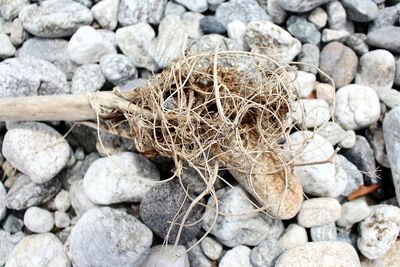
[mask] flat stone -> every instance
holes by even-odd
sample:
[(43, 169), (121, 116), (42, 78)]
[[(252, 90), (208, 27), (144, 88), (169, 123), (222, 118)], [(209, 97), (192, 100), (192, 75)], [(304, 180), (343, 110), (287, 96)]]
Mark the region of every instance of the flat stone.
[(359, 198), (342, 204), (342, 212), (340, 218), (338, 219), (336, 223), (338, 226), (345, 227), (349, 227), (353, 226), (353, 224), (357, 223), (363, 220), (368, 217), (371, 213), (371, 211), (365, 199), (363, 198)]
[(113, 84), (117, 86), (126, 83), (127, 81), (136, 79), (138, 75), (137, 70), (134, 65), (131, 59), (125, 55), (117, 54), (109, 54), (111, 55), (106, 55), (102, 57), (100, 61), (100, 65), (102, 72), (107, 80)]
[(297, 58), (299, 62), (304, 63), (299, 65), (299, 69), (302, 71), (311, 73), (315, 75), (317, 74), (317, 69), (319, 65), (319, 61), (320, 53), (318, 46), (311, 44), (305, 43), (302, 47), (302, 49), (300, 53)]
[(240, 245), (228, 250), (222, 258), (219, 264), (219, 267), (252, 267), (252, 265), (250, 261), (250, 253), (251, 251), (249, 247), (242, 245)]
[(313, 128), (318, 127), (330, 120), (331, 114), (330, 108), (327, 102), (323, 100), (317, 99), (304, 99), (300, 101), (296, 101), (292, 103), (292, 111), (291, 116), (294, 121), (300, 126), (304, 126), (307, 128)]
[(301, 13), (309, 11), (319, 6), (329, 2), (330, 0), (316, 0), (312, 1), (304, 0), (279, 0), (279, 4), (286, 10), (288, 11)]
[(390, 26), (385, 26), (369, 32), (367, 36), (367, 43), (371, 46), (380, 48), (388, 50), (395, 53), (400, 53), (400, 27)]
[(71, 93), (80, 95), (84, 94), (88, 92), (96, 92), (102, 88), (106, 81), (99, 64), (86, 64), (77, 68), (72, 78)]
[(167, 2), (167, 0), (150, 0), (146, 1), (136, 0), (121, 0), (120, 3), (118, 13), (118, 22), (123, 26), (127, 26), (136, 24), (141, 22), (155, 24), (159, 23), (163, 15)]
[(54, 225), (54, 219), (52, 214), (48, 211), (47, 210), (36, 207), (30, 207), (25, 211), (24, 218), (24, 225), (31, 231), (35, 233), (43, 233), (50, 232)]
[(349, 32), (341, 30), (338, 30), (324, 29), (322, 33), (322, 41), (325, 42), (338, 41), (342, 41), (346, 39), (350, 34)]
[(332, 198), (312, 198), (314, 199), (304, 200), (303, 205), (298, 214), (297, 219), (299, 225), (309, 228), (310, 227), (319, 226), (335, 222), (340, 218), (341, 214), (341, 205), (336, 199)]
[(314, 9), (313, 9), (308, 16), (308, 20), (314, 24), (318, 29), (320, 29), (326, 26), (328, 20), (328, 16), (326, 12), (323, 8), (319, 7), (318, 7)]
[(201, 242), (200, 245), (204, 253), (209, 259), (214, 260), (218, 260), (222, 255), (223, 251), (223, 247), (219, 242), (214, 239), (210, 237), (206, 236)]
[(118, 22), (118, 17), (117, 19), (119, 4), (119, 0), (103, 0), (94, 5), (91, 9), (94, 19), (99, 23), (102, 28), (110, 30), (115, 30), (117, 26)]
[(321, 34), (313, 23), (307, 21), (306, 18), (298, 16), (290, 16), (286, 23), (288, 32), (290, 33), (296, 38), (303, 43), (309, 43), (317, 45), (320, 42), (321, 38)]
[(149, 255), (145, 261), (140, 267), (161, 267), (165, 266), (172, 267), (190, 267), (188, 257), (186, 253), (186, 248), (182, 245), (174, 247), (173, 245), (158, 245), (152, 247)]
[(176, 2), (184, 6), (188, 9), (195, 12), (201, 13), (207, 10), (208, 6), (208, 4), (207, 0), (176, 0)]
[(348, 16), (351, 20), (359, 22), (367, 22), (373, 20), (378, 14), (378, 8), (376, 4), (371, 0), (341, 0), (342, 4), (345, 8)]
[(313, 242), (328, 241), (335, 241), (337, 237), (337, 230), (335, 224), (336, 223), (330, 223), (325, 225), (310, 227), (310, 232), (311, 238)]
[(14, 56), (16, 50), (7, 34), (1, 33), (0, 34), (0, 58), (2, 59)]
[(69, 197), (71, 202), (72, 207), (79, 218), (80, 217), (84, 214), (84, 213), (93, 208), (97, 208), (97, 205), (91, 201), (87, 195), (85, 194), (83, 186), (83, 180), (77, 180), (72, 183), (69, 193)]
[(257, 246), (251, 250), (250, 257), (251, 264), (255, 267), (272, 267), (274, 266), (277, 259), (284, 250), (284, 248), (279, 241), (271, 239), (267, 239), (262, 242)]
[(307, 243), (308, 239), (307, 232), (305, 228), (297, 224), (293, 223), (291, 223), (285, 230), (285, 231), (281, 236), (279, 239), (279, 242), (285, 250), (299, 246)]

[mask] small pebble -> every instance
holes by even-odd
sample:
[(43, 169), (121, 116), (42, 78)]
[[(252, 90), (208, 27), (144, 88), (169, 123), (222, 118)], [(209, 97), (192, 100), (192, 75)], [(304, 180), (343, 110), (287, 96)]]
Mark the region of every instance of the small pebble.
[(341, 205), (336, 199), (332, 198), (312, 198), (314, 199), (305, 200), (297, 216), (298, 224), (304, 227), (309, 228), (315, 226), (319, 226), (327, 224), (332, 223), (339, 219), (341, 215)]
[(137, 71), (131, 59), (124, 55), (119, 54), (113, 55), (115, 54), (109, 54), (111, 55), (106, 55), (101, 58), (100, 62), (100, 66), (103, 74), (107, 80), (117, 86), (125, 83), (129, 80), (136, 79), (138, 75)]
[(24, 225), (24, 224), (23, 220), (20, 219), (12, 214), (9, 214), (6, 219), (2, 222), (2, 226), (4, 230), (11, 233), (15, 233), (21, 231)]
[(0, 58), (2, 59), (14, 56), (16, 50), (12, 43), (10, 39), (6, 34), (2, 33), (0, 33)]
[(56, 211), (54, 214), (54, 223), (57, 228), (65, 228), (69, 226), (70, 224), (70, 219), (67, 213), (60, 211)]
[(167, 267), (165, 266), (172, 267), (190, 267), (188, 257), (186, 253), (186, 248), (181, 245), (175, 247), (171, 245), (164, 246), (166, 245), (158, 245), (151, 248), (149, 255), (145, 261), (140, 267)]
[(345, 227), (351, 227), (352, 225), (361, 221), (368, 217), (371, 213), (371, 211), (365, 199), (364, 198), (360, 198), (342, 204), (342, 212), (340, 217), (337, 221), (336, 223), (338, 226)]
[(216, 34), (224, 34), (227, 30), (226, 28), (216, 17), (212, 16), (204, 16), (200, 21), (200, 27), (201, 31), (205, 34), (215, 33)]
[(93, 6), (91, 9), (94, 19), (99, 23), (102, 28), (110, 30), (114, 30), (117, 26), (118, 21), (117, 20), (118, 8), (119, 4), (119, 0), (102, 0)]
[(209, 237), (205, 237), (200, 244), (202, 249), (204, 253), (209, 259), (213, 260), (217, 260), (221, 257), (223, 250), (223, 246), (217, 241)]
[(319, 29), (323, 28), (327, 24), (328, 18), (328, 16), (326, 12), (323, 8), (319, 7), (317, 7), (311, 11), (308, 17), (308, 20), (316, 25), (317, 28)]
[(310, 232), (311, 238), (313, 242), (328, 241), (335, 241), (337, 238), (337, 230), (334, 222), (329, 224), (319, 226), (315, 226), (310, 228)]
[(251, 250), (250, 256), (250, 260), (253, 266), (256, 267), (272, 267), (274, 266), (277, 259), (285, 249), (284, 248), (279, 241), (278, 241), (271, 239), (267, 239), (262, 242), (257, 246)]
[(285, 232), (280, 236), (279, 241), (282, 246), (285, 250), (299, 246), (307, 243), (308, 239), (307, 232), (305, 228), (295, 223), (291, 223), (285, 230)]
[(54, 225), (54, 220), (53, 216), (49, 211), (36, 207), (31, 207), (26, 210), (26, 211), (24, 215), (24, 225), (31, 231), (35, 233), (43, 233), (50, 232)]
[(222, 258), (218, 266), (221, 267), (252, 267), (252, 265), (250, 261), (250, 256), (251, 250), (250, 248), (246, 246), (240, 245), (228, 250)]
[(292, 111), (291, 116), (293, 120), (297, 122), (298, 125), (304, 126), (307, 128), (315, 128), (320, 126), (329, 121), (331, 116), (331, 112), (328, 104), (326, 101), (318, 99), (305, 99), (301, 101), (296, 101), (292, 103)]
[(317, 67), (319, 66), (319, 62), (320, 52), (318, 46), (311, 44), (305, 43), (302, 47), (302, 49), (300, 53), (297, 58), (299, 62), (304, 63), (299, 65), (299, 69), (303, 71), (311, 73), (315, 75), (316, 75), (317, 71)]

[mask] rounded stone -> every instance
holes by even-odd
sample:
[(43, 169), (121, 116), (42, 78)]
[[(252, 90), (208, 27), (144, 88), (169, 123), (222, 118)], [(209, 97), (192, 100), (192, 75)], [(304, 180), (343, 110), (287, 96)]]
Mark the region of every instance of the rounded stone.
[(292, 223), (285, 229), (285, 231), (279, 239), (280, 244), (282, 245), (285, 250), (298, 246), (305, 244), (308, 242), (308, 238), (306, 229), (298, 224)]
[(0, 221), (5, 218), (7, 209), (6, 206), (6, 189), (4, 187), (2, 182), (0, 182)]
[(84, 94), (87, 92), (94, 92), (99, 90), (102, 88), (106, 81), (104, 76), (99, 65), (97, 64), (85, 64), (76, 69), (75, 73), (73, 75), (72, 79), (71, 94)]
[(67, 213), (59, 211), (56, 211), (54, 214), (54, 223), (57, 228), (65, 228), (69, 226), (71, 221)]
[(219, 267), (252, 267), (252, 265), (250, 261), (250, 255), (251, 251), (249, 247), (241, 245), (228, 250), (222, 258), (219, 264)]
[(256, 267), (274, 267), (276, 260), (285, 249), (284, 248), (279, 241), (278, 241), (271, 239), (267, 239), (262, 242), (257, 246), (251, 250), (250, 256), (250, 260), (253, 266)]
[(190, 267), (188, 256), (186, 252), (186, 248), (181, 245), (175, 247), (172, 245), (158, 245), (151, 248), (149, 255), (145, 261), (140, 267)]
[(214, 260), (218, 260), (222, 254), (223, 252), (223, 246), (217, 241), (212, 238), (207, 236), (207, 237), (204, 238), (200, 244), (201, 247), (204, 253), (209, 259)]
[(296, 121), (298, 125), (303, 126), (307, 128), (315, 128), (320, 126), (329, 121), (331, 114), (331, 110), (328, 104), (325, 100), (317, 99), (303, 99), (303, 100), (292, 102), (292, 110), (291, 117)]
[(293, 12), (297, 12), (301, 13), (312, 10), (317, 7), (326, 3), (330, 1), (331, 0), (315, 0), (311, 1), (303, 0), (279, 0), (279, 3), (285, 10)]
[(222, 34), (226, 33), (227, 30), (225, 26), (214, 16), (204, 16), (204, 17), (200, 19), (200, 27), (201, 31), (205, 34), (211, 34), (213, 33), (218, 34)]
[(127, 81), (136, 79), (138, 75), (137, 69), (135, 67), (131, 59), (124, 55), (118, 54), (109, 54), (111, 55), (106, 55), (101, 58), (100, 62), (100, 66), (103, 74), (108, 81), (117, 86), (126, 83)]
[(323, 241), (335, 241), (337, 238), (337, 231), (335, 223), (330, 223), (324, 225), (311, 227), (310, 229), (310, 233), (312, 241), (316, 242)]
[(299, 225), (309, 228), (309, 227), (325, 225), (326, 224), (332, 223), (339, 219), (341, 215), (341, 205), (336, 199), (332, 198), (312, 198), (314, 199), (305, 200), (297, 216), (297, 220)]
[(337, 221), (336, 223), (338, 226), (345, 227), (351, 227), (352, 225), (361, 221), (368, 217), (370, 215), (371, 211), (365, 199), (364, 198), (360, 198), (342, 204), (342, 212), (340, 217)]
[(31, 207), (26, 210), (26, 211), (24, 215), (24, 223), (27, 228), (31, 231), (35, 233), (43, 233), (50, 232), (54, 225), (54, 221), (53, 216), (49, 211), (36, 207)]

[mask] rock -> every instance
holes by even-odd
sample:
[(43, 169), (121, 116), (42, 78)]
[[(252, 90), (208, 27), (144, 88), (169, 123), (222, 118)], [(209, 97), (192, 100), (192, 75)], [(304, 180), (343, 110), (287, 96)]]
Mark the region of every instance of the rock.
[(351, 130), (347, 130), (346, 133), (346, 137), (338, 143), (341, 148), (350, 148), (354, 146), (356, 142), (356, 135), (355, 131)]
[(331, 144), (334, 146), (346, 137), (346, 131), (338, 124), (334, 122), (330, 121), (329, 121), (319, 128), (318, 134), (324, 138)]
[(83, 184), (83, 180), (78, 180), (74, 182), (73, 182), (70, 189), (69, 194), (70, 201), (73, 208), (78, 217), (82, 216), (85, 212), (93, 208), (97, 207), (97, 205), (92, 202), (85, 193), (84, 191)]
[(65, 167), (70, 155), (70, 147), (61, 134), (49, 126), (43, 123), (33, 122), (21, 122), (19, 123), (11, 123), (7, 124), (8, 130), (4, 137), (2, 153), (7, 160), (10, 163), (21, 172), (27, 175), (34, 182), (40, 184), (44, 183), (50, 180)]
[(14, 236), (13, 236), (9, 233), (2, 230), (0, 230), (0, 265), (3, 266), (6, 262), (8, 258), (16, 244), (19, 240), (17, 241)]
[(381, 165), (386, 168), (390, 168), (390, 166), (387, 155), (385, 147), (385, 142), (382, 128), (377, 126), (373, 126), (368, 129), (365, 133), (365, 135), (373, 151), (375, 160)]
[(322, 41), (325, 42), (337, 41), (341, 41), (345, 39), (349, 36), (350, 36), (350, 33), (346, 31), (338, 30), (324, 29), (322, 33)]
[(279, 0), (279, 3), (285, 10), (298, 13), (302, 13), (308, 11), (309, 11), (319, 6), (329, 2), (330, 0), (316, 0), (312, 1), (302, 0)]
[(124, 55), (119, 54), (113, 55), (115, 54), (109, 54), (111, 55), (106, 55), (102, 57), (100, 61), (100, 65), (102, 72), (107, 80), (117, 86), (125, 83), (130, 80), (136, 79), (138, 75), (137, 71), (131, 59)]
[(294, 38), (286, 31), (282, 28), (270, 22), (266, 21), (255, 21), (248, 24), (246, 33), (245, 35), (245, 39), (249, 45), (253, 52), (265, 53), (266, 55), (272, 48), (276, 55), (286, 62), (292, 61), (301, 51), (301, 45), (300, 41)]
[(5, 218), (6, 214), (6, 202), (5, 204), (6, 198), (6, 189), (4, 187), (2, 182), (0, 182), (0, 221)]
[(91, 11), (83, 5), (71, 0), (62, 1), (52, 0), (41, 1), (40, 5), (36, 4), (32, 4), (23, 8), (20, 12), (19, 17), (25, 30), (36, 36), (43, 37), (70, 37), (79, 27), (91, 24), (93, 20), (93, 17)]
[(367, 36), (367, 43), (371, 46), (372, 46), (384, 49), (391, 51), (395, 53), (400, 53), (400, 27), (390, 26), (386, 26), (369, 32)]
[(362, 262), (362, 266), (365, 267), (386, 267), (395, 266), (400, 260), (400, 241), (396, 241), (392, 247), (381, 257), (377, 259), (374, 260), (370, 260), (366, 259), (366, 260)]
[(196, 12), (201, 13), (207, 10), (208, 6), (207, 0), (176, 0), (176, 2), (184, 6), (190, 10)]
[(319, 43), (321, 39), (321, 35), (316, 26), (312, 23), (307, 21), (306, 18), (298, 16), (291, 16), (287, 21), (287, 29), (289, 33), (290, 33), (296, 38), (303, 43), (309, 43), (317, 45)]
[(326, 101), (331, 107), (335, 101), (335, 89), (331, 84), (327, 83), (322, 83), (316, 82), (318, 83), (314, 83), (314, 88), (316, 93), (317, 99), (321, 99)]
[(67, 50), (70, 58), (74, 62), (78, 64), (87, 64), (99, 62), (101, 58), (105, 55), (110, 54), (116, 54), (116, 50), (113, 44), (108, 41), (98, 32), (94, 28), (90, 26), (83, 26), (78, 29), (71, 38), (68, 44)]
[(342, 212), (340, 217), (337, 221), (336, 223), (338, 226), (345, 227), (351, 227), (352, 225), (361, 221), (368, 217), (371, 213), (370, 209), (365, 199), (363, 198), (359, 198), (342, 204)]
[(337, 266), (360, 267), (360, 261), (356, 251), (352, 246), (344, 242), (336, 241), (326, 241), (324, 242), (310, 242), (304, 245), (296, 247), (286, 251), (279, 257), (275, 267), (284, 267), (307, 266), (332, 267)]
[(281, 7), (279, 3), (279, 0), (271, 0), (267, 1), (267, 14), (271, 16), (272, 20), (275, 24), (282, 24), (285, 22), (287, 15), (287, 14), (286, 10)]
[(320, 29), (326, 26), (328, 20), (328, 16), (324, 9), (320, 7), (316, 7), (318, 8), (313, 9), (308, 16), (308, 20), (314, 24), (318, 29)]
[(164, 16), (173, 15), (179, 16), (183, 15), (186, 11), (185, 7), (184, 7), (181, 5), (174, 2), (168, 1), (164, 11)]
[(186, 12), (181, 16), (181, 20), (184, 26), (184, 29), (189, 38), (197, 39), (198, 38), (203, 35), (203, 33), (200, 27), (200, 20), (205, 16), (200, 13), (192, 12)]
[(205, 34), (215, 33), (216, 34), (224, 34), (227, 30), (225, 26), (214, 16), (204, 16), (200, 21), (200, 27), (201, 31)]
[(336, 223), (330, 223), (325, 225), (310, 227), (310, 232), (311, 238), (313, 242), (324, 241), (335, 241), (337, 237), (337, 230), (335, 224)]
[(1, 33), (0, 34), (0, 57), (1, 59), (10, 57), (14, 56), (16, 50), (7, 34)]
[(154, 181), (158, 181), (160, 177), (159, 171), (154, 164), (147, 160), (144, 156), (130, 152), (123, 152), (104, 158), (98, 159), (91, 164), (85, 175), (83, 182), (84, 189), (86, 194), (94, 203), (106, 205), (124, 202), (139, 202), (150, 189), (154, 185)]
[(223, 246), (217, 241), (210, 237), (206, 236), (201, 242), (200, 244), (201, 248), (206, 256), (210, 259), (213, 260), (217, 260), (222, 256), (223, 250)]
[(299, 65), (299, 69), (305, 72), (307, 72), (311, 73), (315, 76), (317, 72), (317, 67), (319, 66), (319, 62), (320, 52), (318, 46), (311, 44), (307, 44), (302, 45), (302, 49), (300, 53), (297, 58), (299, 62), (304, 63)]
[(65, 228), (69, 226), (70, 224), (70, 219), (67, 213), (66, 212), (56, 211), (54, 214), (54, 223), (57, 228)]
[(84, 94), (87, 92), (95, 92), (101, 89), (105, 83), (105, 78), (103, 74), (99, 65), (97, 64), (87, 64), (81, 66), (77, 68), (72, 78), (72, 82), (71, 91), (72, 94), (80, 94), (78, 95)]
[(42, 266), (47, 266), (70, 267), (71, 265), (70, 261), (64, 249), (63, 245), (59, 239), (54, 235), (50, 233), (44, 233), (42, 234), (36, 234), (27, 236), (20, 241), (15, 247), (9, 257), (5, 266), (10, 267), (29, 266), (33, 266), (37, 267)]
[(226, 28), (230, 22), (236, 21), (240, 21), (246, 24), (255, 21), (270, 21), (271, 17), (267, 14), (265, 10), (260, 7), (256, 0), (232, 0), (227, 2), (221, 3), (216, 10), (215, 13), (216, 18), (221, 21)]
[(335, 163), (337, 171), (338, 174), (339, 171), (343, 171), (346, 173), (347, 179), (347, 184), (345, 189), (342, 193), (341, 195), (343, 196), (347, 196), (357, 190), (360, 186), (364, 184), (363, 176), (356, 166), (345, 157), (341, 154), (337, 154), (335, 159)]
[(359, 22), (367, 22), (373, 20), (378, 14), (378, 8), (376, 4), (371, 0), (341, 0), (342, 4), (346, 10), (347, 11), (347, 15), (351, 20)]
[(239, 44), (235, 41), (225, 37), (221, 35), (213, 34), (208, 34), (210, 35), (205, 35), (194, 41), (193, 41), (189, 47), (189, 51), (194, 53), (198, 53), (214, 51), (217, 45), (218, 47), (218, 51), (240, 50), (240, 48)]
[(150, 253), (146, 260), (140, 267), (162, 267), (166, 266), (171, 267), (190, 267), (188, 257), (186, 253), (186, 248), (181, 245), (175, 247), (171, 245), (158, 245), (151, 248)]
[[(22, 229), (24, 225), (23, 220), (20, 219), (16, 217), (12, 214), (9, 214), (6, 219), (3, 221), (2, 226), (4, 230), (10, 233), (16, 233), (22, 230)], [(0, 258), (2, 258), (1, 256)]]
[(345, 44), (355, 51), (358, 55), (362, 55), (368, 52), (369, 50), (369, 48), (366, 42), (366, 35), (361, 33), (355, 33), (357, 34), (352, 34), (345, 39), (344, 42)]
[(187, 243), (187, 246), (193, 248), (187, 253), (189, 258), (190, 266), (193, 267), (212, 267), (212, 263), (205, 255), (199, 245), (194, 245), (199, 241), (195, 238)]
[(57, 177), (43, 184), (37, 184), (31, 181), (28, 176), (22, 175), (18, 175), (17, 179), (8, 192), (6, 198), (6, 205), (9, 209), (18, 210), (22, 210), (35, 205), (39, 205), (44, 203), (48, 201), (54, 197), (61, 187), (61, 182)]
[(296, 101), (292, 103), (292, 111), (291, 116), (293, 120), (297, 122), (298, 125), (304, 126), (307, 128), (313, 128), (321, 126), (329, 120), (331, 116), (331, 112), (328, 104), (326, 101), (318, 99), (304, 99), (300, 101)]
[(50, 232), (54, 225), (54, 221), (53, 216), (49, 211), (36, 207), (31, 207), (26, 210), (26, 211), (24, 215), (24, 225), (31, 231), (35, 233), (43, 233)]
[(398, 90), (394, 89), (379, 89), (381, 90), (377, 91), (379, 98), (387, 107), (392, 109), (398, 106), (400, 106), (400, 93)]
[(344, 129), (353, 130), (358, 130), (366, 127), (379, 120), (380, 112), (380, 105), (378, 96), (374, 90), (366, 86), (351, 84), (339, 89), (336, 94), (336, 104), (335, 117), (337, 121)]
[(291, 223), (286, 229), (285, 231), (279, 239), (279, 242), (284, 249), (285, 250), (298, 246), (305, 244), (308, 242), (308, 238), (307, 233), (305, 228), (294, 223)]
[(400, 85), (400, 58), (397, 58), (396, 60), (395, 75), (394, 84), (396, 85)]
[[(350, 83), (354, 79), (357, 69), (358, 59), (355, 53), (351, 49), (344, 45), (338, 42), (332, 42), (326, 45), (325, 45), (321, 52), (320, 57), (320, 66), (321, 70), (325, 72), (329, 76), (333, 79), (337, 88), (340, 88)], [(323, 75), (320, 75), (320, 79), (325, 82), (330, 82), (328, 78)]]
[(35, 57), (40, 58), (52, 63), (66, 74), (67, 79), (71, 79), (77, 67), (77, 65), (70, 60), (67, 50), (68, 42), (62, 39), (54, 39), (33, 37), (25, 41), (21, 47), (18, 52), (17, 57)]
[(250, 261), (250, 252), (251, 252), (250, 248), (246, 246), (240, 245), (228, 250), (222, 258), (218, 266), (221, 267), (252, 267), (252, 265)]
[(254, 267), (272, 267), (274, 266), (277, 259), (284, 250), (284, 248), (281, 244), (281, 243), (275, 240), (271, 239), (267, 239), (262, 242), (257, 246), (251, 250), (250, 257), (250, 261)]
[(333, 198), (315, 198), (309, 199), (304, 201), (302, 206), (297, 216), (297, 220), (299, 225), (309, 228), (309, 227), (325, 225), (326, 224), (332, 223), (339, 219), (341, 215), (341, 206), (339, 202)]
[(115, 32), (110, 30), (104, 29), (97, 29), (97, 32), (101, 34), (103, 37), (103, 38), (107, 40), (115, 46), (113, 47), (117, 47), (118, 46), (115, 35)]
[(99, 23), (102, 28), (110, 30), (115, 30), (117, 26), (118, 22), (117, 14), (118, 15), (119, 0), (102, 0), (93, 6), (91, 9), (94, 19)]
[(29, 5), (29, 1), (27, 0), (16, 0), (6, 1), (6, 0), (1, 2), (0, 11), (1, 17), (2, 17), (6, 20), (10, 21), (17, 17), (21, 9), (26, 6)]
[(369, 259), (373, 260), (381, 257), (392, 247), (396, 240), (400, 230), (400, 209), (394, 206), (381, 204), (383, 205), (378, 205), (370, 206), (371, 211), (371, 215), (361, 222), (359, 224), (359, 230), (360, 236), (357, 241), (358, 248), (363, 255)]
[[(12, 58), (4, 60), (0, 64), (0, 97), (32, 96), (39, 95), (66, 94), (70, 91), (69, 90), (65, 74), (52, 64), (39, 58), (30, 57), (28, 58)], [(53, 75), (49, 75), (50, 72)]]
[(327, 11), (328, 21), (329, 25), (329, 29), (336, 30), (342, 30), (346, 29), (346, 21), (347, 23), (346, 17), (347, 19), (346, 11), (340, 1), (332, 1), (328, 3), (326, 7)]
[(395, 24), (400, 14), (400, 4), (396, 4), (396, 5), (384, 8), (379, 10), (377, 15), (373, 21), (372, 22), (370, 28), (369, 26), (369, 31), (377, 29), (386, 26), (390, 26)]
[(167, 0), (151, 0), (147, 1), (135, 0), (120, 0), (118, 15), (118, 22), (123, 26), (127, 26), (136, 24), (141, 22), (155, 24), (159, 23), (163, 15), (167, 2)]
[(16, 46), (20, 46), (25, 40), (27, 37), (27, 32), (24, 30), (21, 22), (20, 19), (16, 18), (13, 22), (11, 26), (10, 40), (12, 44)]
[[(181, 223), (182, 217), (178, 218), (178, 219), (174, 217), (179, 213), (185, 214), (188, 210), (191, 201), (185, 197), (185, 192), (182, 190), (181, 185), (175, 182), (168, 182), (151, 188), (145, 195), (140, 204), (140, 218), (154, 233), (164, 239), (169, 243), (174, 243), (177, 238), (179, 227), (179, 225), (175, 225), (171, 228), (171, 222)], [(191, 225), (183, 228), (180, 236), (179, 243), (183, 244), (192, 239), (199, 233), (201, 227), (200, 223), (193, 224), (196, 222), (202, 217), (202, 207), (196, 204), (190, 212), (185, 222), (183, 223)]]
[(59, 211), (65, 212), (66, 211), (70, 208), (71, 204), (69, 196), (69, 192), (63, 189), (55, 196), (54, 201), (54, 207)]
[(123, 211), (114, 209), (108, 207), (91, 209), (83, 215), (72, 230), (66, 244), (67, 253), (74, 266), (140, 266), (145, 260), (149, 253), (153, 237), (152, 232), (143, 224), (139, 220)]

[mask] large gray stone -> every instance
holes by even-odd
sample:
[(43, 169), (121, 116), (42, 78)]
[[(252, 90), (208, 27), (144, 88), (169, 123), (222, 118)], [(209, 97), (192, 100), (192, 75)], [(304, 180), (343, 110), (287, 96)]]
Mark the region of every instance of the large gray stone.
[(400, 27), (392, 26), (385, 26), (369, 32), (367, 36), (367, 43), (371, 46), (386, 49), (395, 53), (400, 53)]
[(84, 94), (88, 92), (94, 92), (99, 90), (102, 88), (106, 81), (104, 76), (99, 65), (97, 64), (85, 64), (76, 69), (75, 73), (73, 75), (72, 79), (71, 94)]
[(291, 16), (287, 21), (287, 30), (296, 38), (303, 43), (309, 43), (317, 45), (320, 42), (321, 38), (321, 34), (313, 23), (307, 21), (306, 18), (298, 16)]
[(311, 1), (307, 0), (279, 0), (279, 3), (285, 10), (293, 12), (297, 12), (301, 13), (312, 10), (313, 9), (317, 7), (326, 3), (330, 2), (332, 0), (315, 0)]
[(378, 14), (378, 8), (376, 4), (371, 0), (342, 0), (341, 2), (346, 9), (348, 17), (352, 20), (354, 21), (361, 22), (367, 22), (373, 20)]

